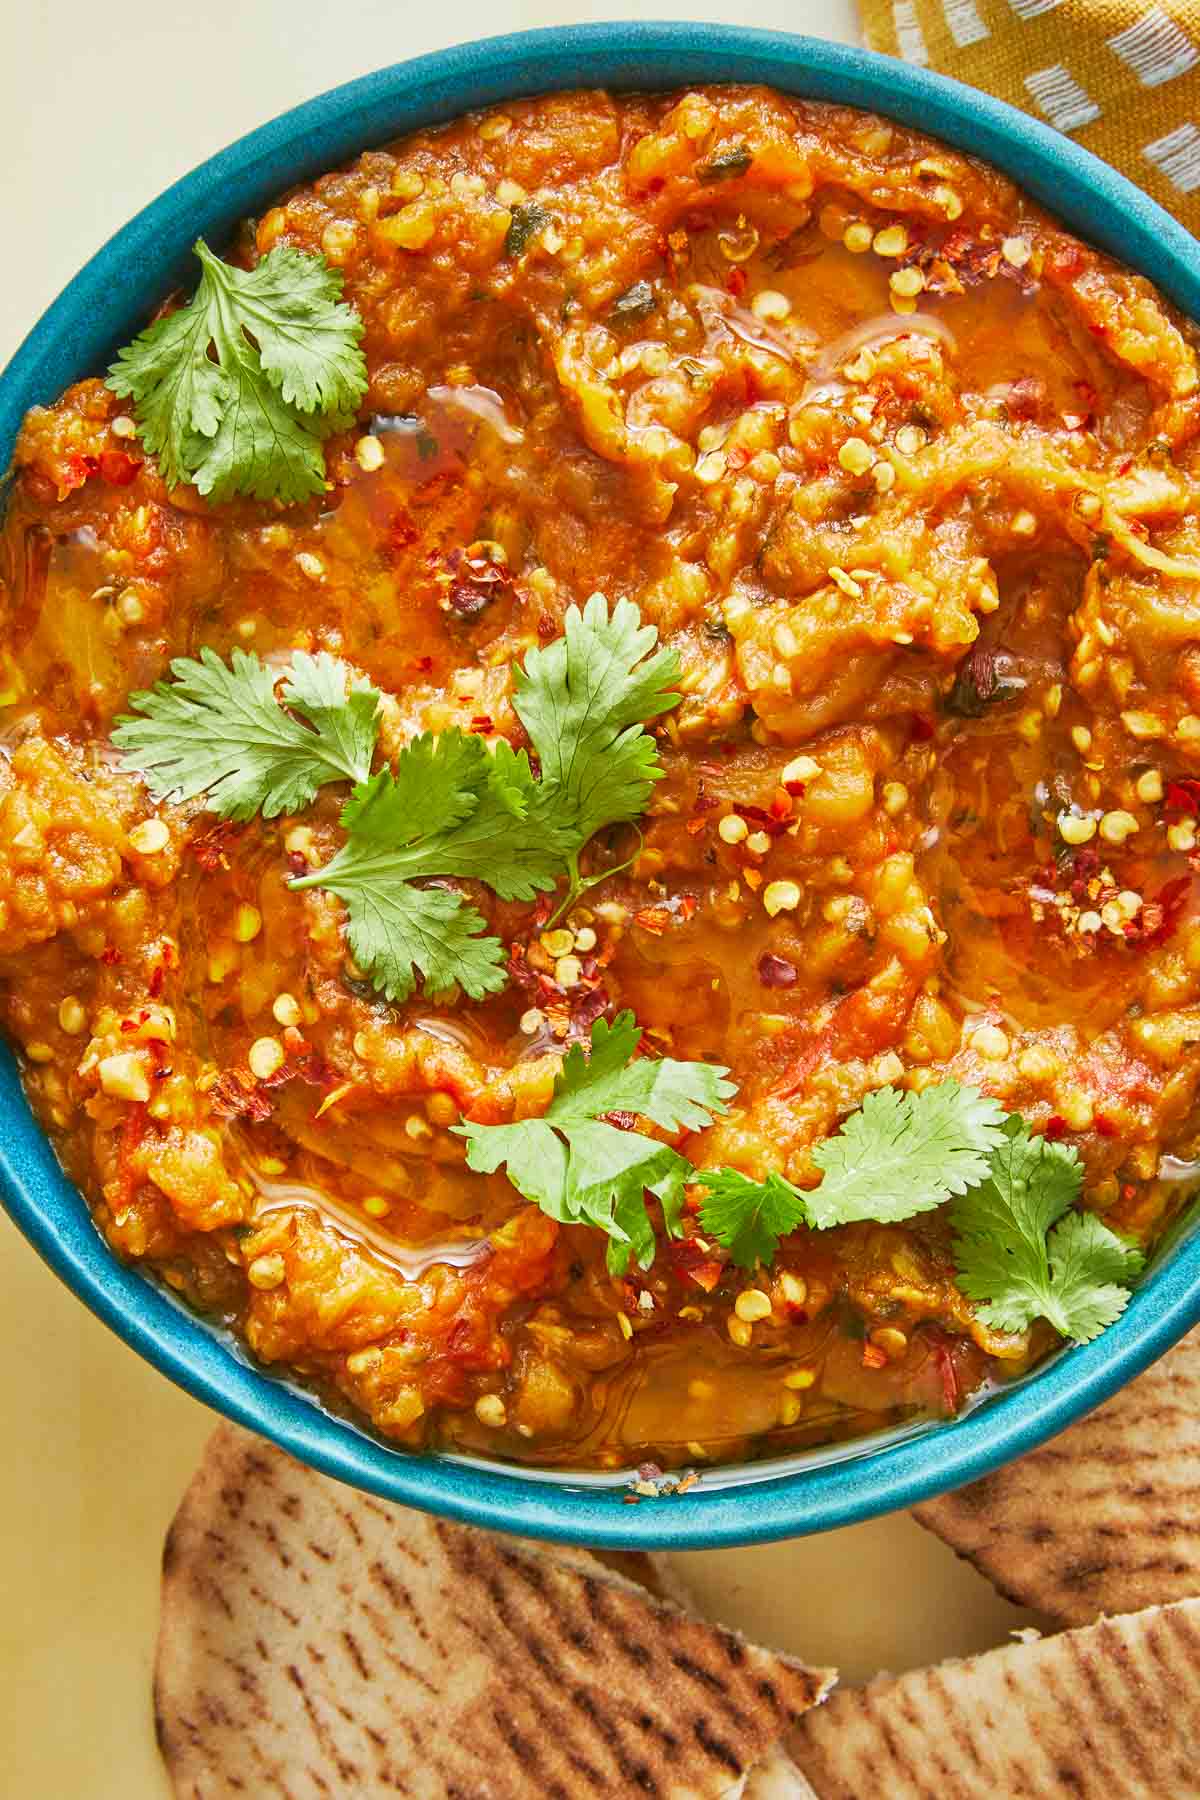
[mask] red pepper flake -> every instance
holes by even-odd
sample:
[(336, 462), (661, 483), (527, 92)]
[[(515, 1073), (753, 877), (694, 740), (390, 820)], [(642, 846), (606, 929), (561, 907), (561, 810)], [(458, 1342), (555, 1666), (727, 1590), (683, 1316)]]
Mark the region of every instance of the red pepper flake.
[(476, 714), (470, 722), (470, 730), (474, 733), (486, 735), (491, 733), (494, 728), (491, 716), (484, 714)]
[(692, 836), (697, 836), (704, 831), (707, 822), (703, 816), (695, 816), (687, 822), (685, 828), (688, 834)]
[(142, 460), (133, 458), (123, 451), (109, 450), (101, 453), (98, 460), (99, 472), (104, 480), (114, 486), (126, 486), (132, 484), (143, 465)]
[(1194, 817), (1200, 815), (1200, 780), (1192, 778), (1171, 779), (1166, 786), (1165, 803), (1167, 807), (1183, 811)]
[(712, 1248), (705, 1240), (698, 1238), (685, 1238), (671, 1242), (667, 1247), (666, 1254), (675, 1274), (693, 1282), (705, 1292), (710, 1293), (717, 1287), (724, 1273), (724, 1263), (712, 1254)]
[(270, 1085), (277, 1086), (294, 1077), (308, 1084), (328, 1090), (337, 1085), (338, 1077), (326, 1062), (308, 1045), (304, 1044), (303, 1051), (294, 1054), (294, 1061), (272, 1077)]
[(862, 1349), (862, 1366), (869, 1369), (878, 1370), (887, 1366), (888, 1360), (886, 1353), (876, 1346), (867, 1342)]
[(138, 1184), (132, 1165), (132, 1158), (150, 1129), (149, 1116), (144, 1104), (128, 1107), (122, 1124), (118, 1151), (117, 1174), (117, 1185), (120, 1198), (113, 1210), (118, 1216), (131, 1202), (134, 1190)]
[(57, 484), (61, 493), (68, 493), (82, 486), (99, 471), (99, 460), (95, 457), (72, 452), (64, 458)]
[(783, 989), (793, 987), (798, 979), (798, 971), (795, 964), (781, 956), (768, 952), (759, 957), (758, 972), (760, 981), (765, 987), (773, 989)]
[(422, 673), (427, 673), (431, 672), (434, 666), (434, 658), (430, 655), (425, 655), (414, 660), (411, 666), (415, 672)]
[(1193, 878), (1189, 873), (1174, 878), (1166, 883), (1154, 898), (1145, 902), (1138, 916), (1125, 924), (1126, 940), (1151, 945), (1163, 943), (1176, 929), (1192, 892)]
[(1095, 410), (1098, 399), (1098, 392), (1092, 384), (1085, 380), (1077, 380), (1073, 385), (1081, 404), (1089, 417)]
[(1067, 1131), (1067, 1125), (1065, 1120), (1062, 1116), (1055, 1114), (1048, 1119), (1044, 1128), (1043, 1134), (1049, 1141), (1056, 1141), (1064, 1136)]
[(730, 272), (725, 284), (728, 292), (736, 298), (743, 294), (748, 284), (748, 276), (745, 269), (737, 267)]
[(787, 830), (791, 813), (790, 800), (787, 815), (781, 815), (774, 804), (771, 811), (750, 803), (737, 803), (732, 809), (755, 828), (761, 829), (772, 837), (777, 837)]
[(957, 1412), (959, 1404), (959, 1387), (956, 1368), (950, 1346), (944, 1342), (936, 1342), (933, 1347), (933, 1353), (941, 1381), (944, 1406), (948, 1414), (952, 1415)]
[(1010, 416), (1016, 419), (1030, 421), (1036, 419), (1044, 406), (1046, 398), (1045, 384), (1040, 378), (1028, 374), (1020, 377), (1010, 384), (1005, 399), (1005, 405)]
[(219, 1075), (207, 1092), (212, 1107), (218, 1116), (226, 1118), (245, 1118), (252, 1122), (264, 1122), (273, 1112), (273, 1103), (258, 1082), (237, 1070), (226, 1070)]
[(1095, 1128), (1099, 1135), (1106, 1138), (1111, 1138), (1117, 1136), (1119, 1132), (1119, 1125), (1106, 1115), (1096, 1114), (1094, 1120)]
[[(190, 841), (189, 846), (191, 853), (205, 872), (214, 872), (219, 869), (226, 870), (230, 867), (229, 854), (234, 845), (244, 834), (246, 826), (224, 821)], [(308, 863), (302, 859), (305, 873)]]
[(401, 508), (394, 513), (388, 525), (384, 551), (398, 552), (418, 542), (420, 534), (418, 529), (407, 511)]
[(107, 966), (114, 966), (120, 964), (124, 958), (122, 954), (114, 945), (107, 945), (101, 955), (101, 961)]
[(935, 734), (936, 727), (934, 719), (928, 715), (918, 712), (911, 712), (910, 717), (910, 727), (912, 739), (918, 742), (923, 742), (932, 739)]
[(672, 921), (671, 914), (665, 906), (643, 908), (634, 914), (634, 924), (655, 936), (661, 935), (667, 930)]

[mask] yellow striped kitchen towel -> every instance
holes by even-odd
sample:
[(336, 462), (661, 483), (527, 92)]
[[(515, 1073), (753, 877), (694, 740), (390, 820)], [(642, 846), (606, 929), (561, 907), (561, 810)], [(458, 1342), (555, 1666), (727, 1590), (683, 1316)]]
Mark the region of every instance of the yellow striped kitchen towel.
[(991, 93), (1049, 122), (1124, 172), (1200, 235), (1200, 0), (860, 0), (864, 29), (869, 47), (955, 77)]

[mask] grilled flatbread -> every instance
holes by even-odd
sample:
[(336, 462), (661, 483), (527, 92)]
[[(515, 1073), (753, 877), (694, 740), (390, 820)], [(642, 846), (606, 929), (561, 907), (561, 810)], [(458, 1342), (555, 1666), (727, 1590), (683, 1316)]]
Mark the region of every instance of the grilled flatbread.
[[(819, 1800), (815, 1790), (781, 1747), (773, 1751), (763, 1763), (757, 1765), (745, 1779), (742, 1800)], [(736, 1792), (730, 1799), (735, 1800)]]
[(1006, 1597), (1069, 1625), (1200, 1594), (1200, 1329), (1094, 1413), (1028, 1456), (965, 1488), (916, 1507), (913, 1516), (979, 1567)]
[(832, 1676), (756, 1647), (653, 1597), (611, 1570), (392, 1506), (317, 1475), (257, 1439), (226, 1425), (217, 1431), (167, 1538), (156, 1684), (158, 1735), (177, 1794), (187, 1800), (365, 1800), (404, 1793), (418, 1800), (569, 1800), (630, 1794), (681, 1800), (723, 1797), (829, 1687)]
[(840, 1689), (827, 1704), (808, 1715), (790, 1741), (793, 1754), (823, 1800), (930, 1800), (1065, 1800), (1195, 1800), (1200, 1794), (1200, 1600), (1113, 1618), (1087, 1628), (893, 1678), (880, 1677), (861, 1690)]

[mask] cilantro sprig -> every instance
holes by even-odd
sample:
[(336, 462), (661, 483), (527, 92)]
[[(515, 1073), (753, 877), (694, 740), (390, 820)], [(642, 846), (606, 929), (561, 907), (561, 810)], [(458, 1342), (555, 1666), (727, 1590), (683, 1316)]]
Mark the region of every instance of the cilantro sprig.
[(752, 1270), (759, 1264), (771, 1266), (780, 1240), (810, 1223), (806, 1194), (776, 1172), (772, 1172), (761, 1182), (731, 1168), (699, 1171), (695, 1178), (705, 1189), (700, 1212), (701, 1229), (729, 1251), (731, 1260), (742, 1269)]
[(350, 424), (368, 385), (360, 316), (342, 300), (342, 275), (322, 258), (288, 246), (276, 246), (249, 272), (225, 264), (200, 238), (193, 247), (203, 272), (192, 301), (156, 321), (118, 354), (106, 382), (115, 394), (131, 400), (142, 443), (156, 456), (168, 487), (190, 482), (215, 503), (237, 494), (296, 502), (324, 490), (323, 439)]
[(656, 628), (642, 624), (637, 607), (627, 601), (617, 602), (610, 617), (604, 596), (594, 593), (582, 611), (572, 606), (566, 616), (563, 636), (542, 649), (532, 649), (515, 673), (514, 707), (539, 759), (542, 782), (553, 797), (557, 816), (571, 839), (567, 855), (570, 885), (558, 912), (564, 912), (590, 883), (579, 875), (579, 852), (597, 832), (614, 823), (635, 820), (645, 809), (654, 785), (662, 776), (655, 741), (642, 726), (677, 705), (681, 696), (671, 688), (681, 672), (676, 652), (658, 647)]
[(1142, 1253), (1115, 1235), (1096, 1215), (1073, 1210), (1082, 1187), (1083, 1168), (1074, 1147), (1031, 1134), (1025, 1122), (1015, 1115), (1006, 1122), (1004, 1142), (992, 1157), (989, 1176), (957, 1199), (951, 1209), (960, 1287), (978, 1305), (982, 1321), (998, 1330), (1018, 1332), (1044, 1317), (1065, 1339), (1089, 1342), (1120, 1315), (1128, 1301), (1128, 1285), (1144, 1265)]
[(533, 777), (527, 757), (507, 747), (492, 757), (480, 737), (455, 730), (417, 738), (400, 752), (393, 769), (384, 769), (356, 788), (340, 816), (348, 841), (328, 864), (290, 883), (296, 890), (320, 886), (340, 896), (347, 908), (347, 938), (354, 958), (388, 999), (406, 998), (416, 988), (419, 970), (430, 993), (458, 985), (475, 1000), (505, 985), (504, 946), (497, 937), (483, 936), (484, 918), (451, 889), (412, 885), (425, 878), (478, 879), (505, 900), (527, 900), (554, 887), (566, 862), (568, 833), (556, 816), (552, 798)]
[(744, 1268), (773, 1259), (777, 1239), (803, 1226), (821, 1230), (857, 1221), (898, 1222), (933, 1209), (987, 1176), (990, 1156), (1003, 1141), (1004, 1112), (997, 1102), (950, 1079), (915, 1093), (888, 1086), (865, 1094), (860, 1110), (851, 1114), (838, 1131), (813, 1148), (813, 1160), (822, 1171), (822, 1180), (814, 1189), (801, 1190), (776, 1173), (759, 1183), (735, 1170), (702, 1171), (696, 1178), (707, 1190), (701, 1204), (701, 1224)]
[(701, 1201), (700, 1224), (743, 1269), (772, 1263), (780, 1239), (801, 1228), (822, 1229), (858, 1221), (895, 1224), (950, 1201), (958, 1284), (978, 1306), (981, 1320), (997, 1330), (1018, 1332), (1042, 1317), (1069, 1341), (1087, 1342), (1118, 1317), (1145, 1259), (1094, 1215), (1073, 1209), (1082, 1190), (1083, 1168), (1075, 1148), (1031, 1133), (1026, 1122), (975, 1091), (949, 1080), (914, 1094), (886, 1088), (866, 1096), (861, 1109), (812, 1152), (824, 1175), (815, 1189), (801, 1190), (775, 1172), (760, 1182), (732, 1169), (697, 1172), (695, 1179), (706, 1191)]
[(590, 1056), (573, 1044), (557, 1076), (552, 1102), (543, 1116), (497, 1127), (469, 1123), (452, 1128), (468, 1142), (467, 1163), (474, 1170), (490, 1174), (506, 1164), (509, 1181), (519, 1192), (561, 1223), (592, 1224), (608, 1234), (608, 1266), (613, 1273), (623, 1273), (632, 1259), (647, 1267), (655, 1256), (655, 1236), (644, 1198), (648, 1191), (659, 1199), (667, 1233), (679, 1236), (685, 1187), (693, 1174), (692, 1165), (675, 1148), (639, 1131), (622, 1129), (607, 1118), (614, 1113), (636, 1114), (671, 1132), (702, 1129), (727, 1110), (726, 1102), (736, 1091), (722, 1066), (635, 1056), (642, 1035), (631, 1011), (619, 1014), (611, 1026), (599, 1019), (592, 1027)]
[(199, 799), (223, 817), (241, 820), (303, 810), (325, 782), (348, 781), (353, 789), (340, 815), (347, 841), (325, 866), (292, 880), (294, 889), (321, 887), (338, 895), (347, 907), (347, 938), (356, 962), (388, 999), (405, 999), (422, 983), (429, 994), (457, 986), (476, 1000), (504, 986), (504, 946), (459, 891), (427, 883), (478, 880), (503, 900), (529, 900), (567, 881), (561, 912), (590, 881), (580, 873), (580, 853), (599, 829), (639, 817), (661, 772), (655, 743), (643, 725), (677, 703), (677, 660), (627, 600), (612, 607), (595, 594), (583, 610), (568, 609), (563, 638), (529, 655), (515, 674), (515, 703), (541, 770), (535, 775), (529, 753), (458, 730), (419, 736), (373, 774), (380, 695), (333, 657), (295, 653), (284, 677), (237, 648), (227, 664), (210, 648), (171, 663), (172, 680), (130, 697), (131, 714), (118, 722), (113, 739), (159, 800)]
[(296, 651), (277, 699), (277, 675), (253, 654), (234, 648), (229, 665), (206, 647), (198, 659), (178, 658), (171, 663), (172, 680), (130, 695), (128, 705), (142, 717), (122, 716), (113, 732), (113, 741), (125, 754), (126, 766), (141, 772), (155, 799), (180, 801), (206, 795), (209, 807), (223, 817), (244, 822), (260, 812), (268, 819), (307, 807), (323, 784), (334, 781), (363, 782), (369, 777), (377, 733), (378, 692), (325, 652), (315, 657)]

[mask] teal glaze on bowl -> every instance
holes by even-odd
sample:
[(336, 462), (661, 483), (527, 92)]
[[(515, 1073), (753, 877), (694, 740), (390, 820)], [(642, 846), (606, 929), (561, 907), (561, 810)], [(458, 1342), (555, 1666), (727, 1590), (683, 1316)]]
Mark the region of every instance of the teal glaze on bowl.
[[(895, 61), (823, 41), (740, 28), (700, 24), (618, 23), (522, 33), (453, 48), (369, 75), (284, 114), (206, 162), (145, 209), (89, 262), (37, 324), (0, 379), (0, 467), (7, 466), (21, 415), (83, 375), (102, 371), (113, 350), (140, 330), (151, 307), (189, 274), (189, 247), (199, 233), (220, 241), (235, 223), (291, 185), (410, 130), (523, 94), (573, 88), (668, 89), (699, 82), (762, 82), (794, 94), (874, 109), (992, 161), (1077, 231), (1147, 275), (1185, 310), (1200, 319), (1200, 244), (1141, 191), (1065, 137), (966, 86)], [(0, 1189), (11, 1218), (54, 1270), (121, 1337), (188, 1392), (330, 1475), (378, 1494), (476, 1524), (583, 1544), (684, 1549), (772, 1540), (836, 1527), (916, 1502), (981, 1476), (1057, 1432), (1112, 1394), (1200, 1319), (1200, 1237), (1187, 1242), (1146, 1279), (1119, 1321), (1090, 1346), (1069, 1349), (1037, 1373), (951, 1423), (859, 1443), (852, 1454), (780, 1473), (778, 1465), (730, 1471), (723, 1486), (628, 1507), (618, 1484), (391, 1450), (250, 1365), (231, 1344), (111, 1256), (27, 1108), (11, 1056), (0, 1055)]]

